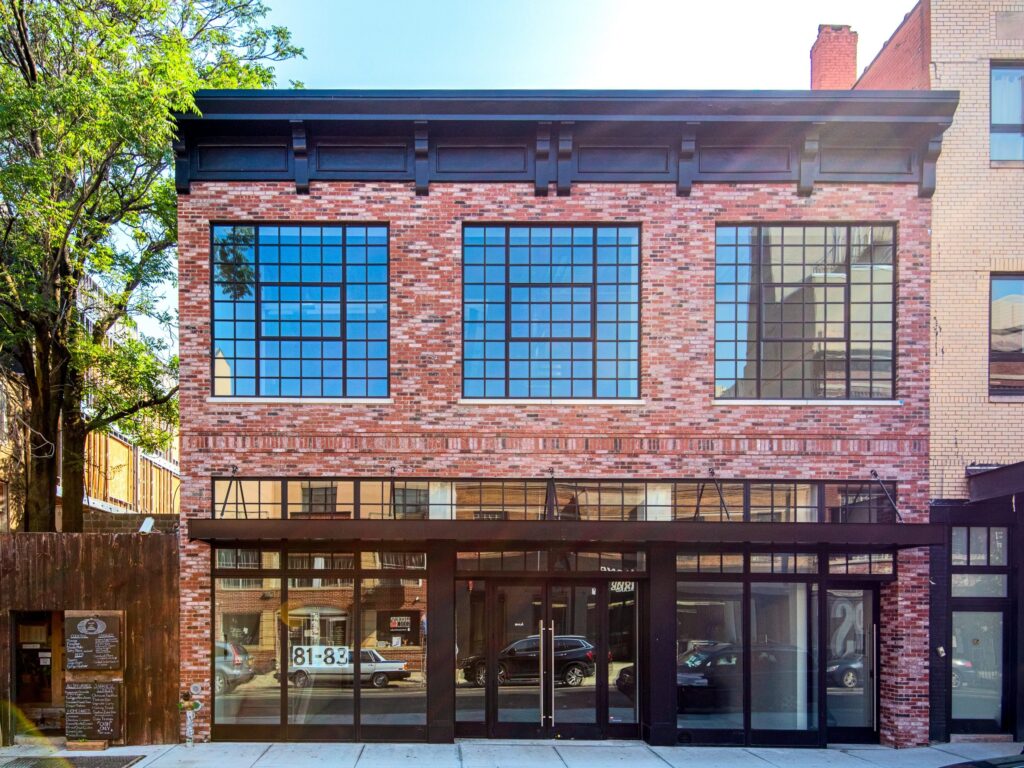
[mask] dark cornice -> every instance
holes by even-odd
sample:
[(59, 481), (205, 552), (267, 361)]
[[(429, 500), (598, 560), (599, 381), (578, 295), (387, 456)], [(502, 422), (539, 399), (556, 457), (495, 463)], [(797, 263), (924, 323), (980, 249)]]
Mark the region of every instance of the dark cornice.
[(338, 180), (411, 181), (418, 194), (428, 194), (430, 183), (449, 181), (520, 181), (534, 184), (537, 195), (547, 195), (552, 184), (560, 195), (570, 194), (574, 182), (673, 182), (679, 195), (688, 195), (694, 182), (794, 182), (803, 196), (821, 182), (917, 183), (922, 196), (930, 196), (934, 187), (934, 164), (959, 98), (953, 91), (377, 91), (227, 90), (196, 93), (197, 113), (179, 115), (175, 154), (178, 192), (188, 193), (191, 180), (290, 180), (304, 193), (310, 182)]

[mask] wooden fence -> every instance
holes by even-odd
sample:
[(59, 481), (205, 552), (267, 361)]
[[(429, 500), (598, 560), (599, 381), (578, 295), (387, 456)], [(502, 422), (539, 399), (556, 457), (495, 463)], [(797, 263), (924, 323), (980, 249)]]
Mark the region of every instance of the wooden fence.
[(127, 618), (123, 637), (125, 710), (124, 735), (128, 744), (177, 742), (179, 733), (178, 562), (176, 536), (167, 534), (44, 534), (20, 533), (0, 535), (0, 727), (5, 742), (10, 743), (15, 711), (2, 705), (14, 699), (12, 661), (14, 657), (13, 612), (121, 609)]

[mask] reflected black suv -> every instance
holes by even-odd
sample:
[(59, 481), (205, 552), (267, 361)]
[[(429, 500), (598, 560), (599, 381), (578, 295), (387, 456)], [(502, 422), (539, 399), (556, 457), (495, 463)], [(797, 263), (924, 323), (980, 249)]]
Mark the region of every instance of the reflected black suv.
[[(595, 675), (595, 647), (582, 635), (560, 635), (555, 637), (554, 662), (556, 680), (567, 686), (576, 687), (582, 684), (585, 678)], [(538, 679), (539, 667), (539, 639), (536, 634), (511, 643), (498, 653), (498, 684)], [(479, 687), (485, 686), (487, 677), (486, 656), (477, 654), (462, 660), (461, 667), (465, 680)]]

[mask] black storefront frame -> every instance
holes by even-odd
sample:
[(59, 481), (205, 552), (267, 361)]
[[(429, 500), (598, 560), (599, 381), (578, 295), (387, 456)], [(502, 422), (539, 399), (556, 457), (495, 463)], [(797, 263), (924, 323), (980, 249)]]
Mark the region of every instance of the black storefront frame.
[[(802, 547), (796, 550), (753, 546), (719, 551), (724, 554), (741, 555), (743, 559), (742, 571), (715, 573), (677, 572), (673, 584), (708, 582), (738, 584), (741, 588), (741, 599), (743, 654), (743, 729), (677, 728), (676, 739), (679, 744), (781, 747), (825, 747), (829, 743), (879, 743), (881, 685), (876, 683), (874, 694), (874, 726), (873, 730), (828, 727), (827, 683), (828, 589), (862, 589), (871, 591), (877, 625), (880, 631), (880, 586), (898, 579), (898, 559), (894, 551), (892, 574), (829, 574), (829, 557), (847, 552), (825, 547), (812, 548)], [(817, 690), (817, 727), (805, 731), (752, 729), (751, 632), (752, 586), (758, 583), (798, 583), (816, 587), (816, 616), (815, 683)], [(750, 554), (779, 553), (785, 554), (814, 555), (818, 557), (818, 567), (815, 573), (765, 573), (752, 571)], [(677, 647), (677, 620), (673, 610), (672, 628), (673, 645)], [(715, 551), (708, 547), (699, 550), (690, 548), (680, 551), (679, 555)], [(875, 679), (881, 676), (880, 655), (875, 658)]]
[[(210, 548), (211, 582), (210, 681), (216, 676), (218, 638), (215, 631), (217, 611), (217, 580), (222, 579), (277, 579), (280, 583), (280, 598), (275, 619), (277, 646), (275, 660), (280, 691), (278, 724), (217, 724), (216, 719), (216, 692), (211, 684), (211, 736), (213, 740), (234, 741), (268, 740), (283, 741), (390, 741), (401, 740), (426, 741), (430, 719), (429, 660), (424, 664), (427, 681), (425, 722), (421, 725), (364, 725), (361, 721), (361, 646), (354, 647), (352, 680), (353, 724), (311, 725), (289, 723), (288, 702), (289, 683), (286, 672), (288, 668), (289, 624), (282, 612), (288, 604), (289, 580), (302, 578), (319, 579), (351, 579), (353, 583), (353, 602), (354, 638), (361, 638), (363, 617), (362, 603), (363, 581), (388, 578), (426, 580), (428, 598), (425, 612), (429, 611), (430, 557), (426, 546), (379, 546), (372, 543), (335, 541), (285, 542), (270, 547), (266, 542), (230, 541)], [(219, 549), (256, 549), (263, 553), (276, 553), (279, 558), (279, 568), (264, 567), (261, 559), (259, 568), (218, 568), (217, 553)], [(425, 569), (361, 567), (362, 553), (383, 551), (401, 553), (426, 553)], [(353, 554), (353, 568), (291, 569), (288, 565), (288, 555), (294, 552)]]
[[(287, 599), (288, 578), (354, 578), (353, 610), (362, 622), (360, 578), (427, 578), (427, 612), (432, 642), (425, 652), (427, 725), (364, 726), (360, 722), (360, 671), (355, 653), (353, 725), (307, 726), (287, 724), (287, 684), (282, 682), (279, 725), (213, 725), (212, 737), (217, 740), (416, 741), (449, 742), (456, 737), (455, 682), (455, 583), (470, 574), (482, 579), (591, 583), (597, 580), (629, 580), (637, 583), (637, 633), (635, 654), (640, 670), (636, 726), (609, 726), (604, 736), (611, 738), (642, 738), (652, 744), (671, 745), (676, 743), (823, 747), (831, 740), (848, 738), (827, 728), (827, 688), (825, 681), (827, 622), (827, 592), (829, 588), (876, 588), (882, 584), (897, 579), (897, 561), (894, 548), (877, 548), (870, 551), (893, 554), (891, 574), (829, 574), (829, 556), (867, 554), (863, 547), (835, 545), (802, 546), (738, 545), (717, 549), (745, 555), (742, 573), (677, 573), (676, 554), (712, 551), (713, 547), (654, 542), (634, 547), (590, 542), (560, 544), (548, 551), (644, 552), (647, 572), (554, 571), (550, 564), (545, 572), (456, 571), (457, 551), (549, 549), (538, 542), (482, 540), (471, 545), (435, 539), (390, 546), (383, 542), (357, 542), (350, 540), (287, 541), (217, 540), (217, 547), (262, 549), (279, 553), (282, 568), (226, 569), (216, 568), (216, 548), (211, 548), (211, 578), (281, 578), (282, 606)], [(771, 731), (750, 729), (750, 681), (744, 683), (744, 730), (691, 730), (685, 735), (676, 725), (676, 585), (678, 581), (740, 582), (743, 586), (744, 631), (747, 660), (745, 675), (749, 675), (751, 583), (796, 582), (817, 586), (817, 728), (807, 731)], [(362, 551), (425, 552), (427, 570), (371, 569), (290, 571), (286, 555), (295, 552), (351, 552), (359, 564)], [(749, 554), (770, 553), (782, 554), (815, 554), (819, 564), (815, 573), (752, 573)], [(278, 668), (284, 669), (287, 644), (287, 624), (279, 620)], [(215, 588), (211, 580), (211, 617), (216, 616)], [(211, 622), (210, 649), (215, 652), (215, 625)], [(216, 656), (211, 657), (210, 675), (215, 674)], [(877, 741), (877, 733), (858, 741)], [(876, 695), (876, 717), (880, 702)]]
[[(483, 722), (455, 721), (454, 735), (458, 738), (478, 738), (633, 739), (640, 738), (641, 722), (641, 707), (635, 693), (634, 703), (636, 719), (635, 723), (611, 723), (609, 713), (610, 663), (603, 652), (610, 647), (609, 595), (611, 582), (626, 581), (635, 583), (636, 623), (634, 630), (634, 666), (642, 672), (635, 678), (638, 682), (643, 677), (641, 655), (643, 624), (641, 606), (648, 576), (648, 571), (554, 571), (550, 569), (543, 571), (456, 571), (456, 584), (467, 581), (483, 581), (485, 586), (485, 638), (487, 666), (487, 681), (485, 693), (485, 710)], [(561, 725), (556, 721), (550, 726), (528, 727), (502, 726), (497, 717), (497, 679), (495, 663), (502, 644), (498, 635), (497, 601), (494, 594), (498, 586), (537, 586), (543, 591), (544, 625), (551, 619), (552, 586), (591, 587), (599, 585), (597, 607), (599, 617), (597, 662), (595, 672), (595, 724), (577, 724)], [(549, 686), (555, 681), (547, 680), (542, 685), (544, 701), (552, 700)], [(593, 550), (574, 548), (578, 552), (616, 550), (611, 546)]]

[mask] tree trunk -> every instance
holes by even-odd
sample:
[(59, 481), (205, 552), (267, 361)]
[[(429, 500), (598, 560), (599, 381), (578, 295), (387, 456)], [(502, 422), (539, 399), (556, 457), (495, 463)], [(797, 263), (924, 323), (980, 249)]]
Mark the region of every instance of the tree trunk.
[(87, 431), (82, 412), (82, 389), (77, 386), (76, 375), (73, 371), (69, 376), (62, 411), (62, 421), (61, 480), (62, 494), (61, 531), (67, 533), (79, 533), (83, 531), (84, 521), (84, 507), (83, 502), (85, 490), (84, 483), (85, 455)]
[(58, 478), (57, 421), (40, 402), (34, 402), (29, 414), (30, 429), (26, 473), (25, 513), (23, 523), (24, 529), (30, 532), (52, 532), (56, 530), (56, 493)]

